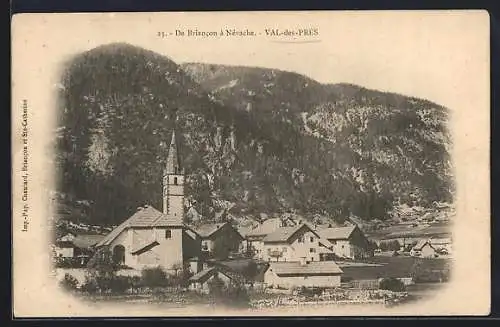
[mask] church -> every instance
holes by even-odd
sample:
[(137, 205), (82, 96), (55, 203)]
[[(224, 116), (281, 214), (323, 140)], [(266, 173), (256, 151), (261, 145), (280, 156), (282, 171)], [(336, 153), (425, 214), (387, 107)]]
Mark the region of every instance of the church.
[(163, 206), (162, 212), (149, 205), (140, 208), (129, 218), (113, 230), (102, 240), (97, 244), (97, 248), (106, 248), (111, 252), (113, 261), (118, 264), (140, 270), (141, 269), (160, 266), (167, 271), (173, 272), (182, 269), (185, 262), (191, 258), (199, 256), (201, 249), (201, 239), (198, 234), (184, 223), (184, 186), (185, 180), (184, 171), (182, 167), (175, 135), (175, 131), (173, 131), (166, 164), (163, 174)]

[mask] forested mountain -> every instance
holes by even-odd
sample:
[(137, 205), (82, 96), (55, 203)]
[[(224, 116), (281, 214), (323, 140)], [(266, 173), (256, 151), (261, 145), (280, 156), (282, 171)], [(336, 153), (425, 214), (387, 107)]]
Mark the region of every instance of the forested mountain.
[(180, 140), (181, 157), (188, 176), (187, 191), (188, 196), (187, 207), (194, 206), (207, 220), (223, 207), (230, 208), (234, 215), (295, 211), (304, 215), (323, 214), (340, 221), (353, 214), (364, 219), (386, 219), (393, 204), (406, 203), (410, 205), (431, 206), (434, 201), (451, 201), (453, 188), (448, 149), (451, 143), (446, 128), (448, 109), (427, 101), (389, 93), (384, 93), (346, 84), (324, 85), (299, 74), (269, 69), (199, 64), (178, 65), (167, 57), (126, 44), (112, 44), (99, 47), (75, 57), (68, 65), (61, 82), (59, 107), (60, 117), (57, 133), (57, 165), (60, 178), (57, 191), (64, 196), (66, 202), (85, 200), (89, 202), (88, 219), (92, 222), (115, 224), (128, 217), (138, 206), (149, 203), (161, 210), (161, 174), (174, 125)]

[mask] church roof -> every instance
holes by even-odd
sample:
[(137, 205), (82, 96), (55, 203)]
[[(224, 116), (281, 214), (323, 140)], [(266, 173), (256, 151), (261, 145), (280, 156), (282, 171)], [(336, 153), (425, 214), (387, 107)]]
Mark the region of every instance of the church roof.
[(180, 219), (183, 217), (170, 217), (164, 214), (151, 206), (146, 206), (143, 208), (139, 208), (138, 211), (104, 237), (96, 246), (101, 246), (108, 245), (125, 230), (128, 228), (167, 227), (173, 227), (184, 226)]
[(175, 129), (172, 133), (172, 136), (169, 150), (166, 165), (165, 173), (169, 174), (173, 174), (178, 173), (181, 171), (181, 165), (179, 156), (177, 142), (176, 143)]

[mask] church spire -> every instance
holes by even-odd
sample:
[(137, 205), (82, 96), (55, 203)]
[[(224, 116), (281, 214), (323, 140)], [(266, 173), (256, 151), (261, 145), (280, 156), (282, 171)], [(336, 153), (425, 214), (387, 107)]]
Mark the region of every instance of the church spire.
[(175, 130), (173, 130), (172, 135), (171, 141), (168, 154), (166, 165), (165, 174), (181, 174), (181, 167), (179, 157), (178, 150), (175, 133)]

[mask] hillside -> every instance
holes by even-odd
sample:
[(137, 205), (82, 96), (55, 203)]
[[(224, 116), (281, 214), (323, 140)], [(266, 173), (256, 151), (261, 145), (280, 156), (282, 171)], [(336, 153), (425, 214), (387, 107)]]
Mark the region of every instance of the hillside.
[(59, 108), (60, 116), (56, 142), (58, 156), (56, 164), (60, 178), (57, 191), (64, 195), (65, 201), (89, 201), (85, 213), (90, 223), (115, 224), (128, 217), (138, 206), (148, 203), (161, 209), (161, 174), (173, 125), (179, 133), (181, 156), (188, 175), (188, 207), (193, 206), (208, 220), (225, 207), (234, 215), (249, 215), (293, 211), (306, 215), (323, 214), (340, 221), (353, 214), (367, 220), (376, 218), (385, 219), (394, 203), (427, 206), (434, 201), (451, 201), (451, 179), (447, 149), (449, 141), (445, 128), (447, 110), (427, 101), (373, 91), (350, 85), (323, 85), (298, 74), (258, 68), (232, 67), (196, 64), (178, 65), (167, 57), (126, 44), (112, 44), (93, 49), (74, 58), (68, 64), (61, 82)]

